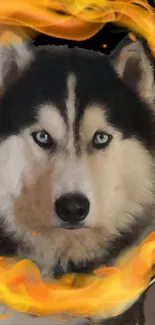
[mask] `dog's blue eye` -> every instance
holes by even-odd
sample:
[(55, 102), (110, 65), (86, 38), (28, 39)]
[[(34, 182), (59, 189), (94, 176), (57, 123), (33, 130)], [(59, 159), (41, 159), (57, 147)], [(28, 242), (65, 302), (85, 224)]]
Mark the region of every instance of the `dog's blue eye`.
[(52, 146), (53, 142), (52, 138), (50, 136), (47, 132), (43, 131), (38, 131), (40, 132), (33, 132), (32, 135), (34, 141), (40, 146), (46, 149), (48, 149)]
[(112, 139), (112, 135), (109, 134), (105, 132), (101, 131), (97, 131), (94, 135), (92, 142), (94, 148), (95, 147), (97, 149), (101, 149), (106, 147), (110, 142)]

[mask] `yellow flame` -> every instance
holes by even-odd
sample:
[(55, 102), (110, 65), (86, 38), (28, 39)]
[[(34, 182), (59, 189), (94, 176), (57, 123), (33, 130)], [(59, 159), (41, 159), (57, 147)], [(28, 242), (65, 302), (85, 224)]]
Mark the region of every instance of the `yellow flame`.
[[(5, 24), (15, 26), (29, 27), (36, 31), (52, 36), (74, 40), (85, 40), (96, 34), (107, 22), (112, 22), (120, 26), (124, 26), (146, 38), (154, 54), (155, 54), (155, 9), (150, 6), (146, 0), (95, 0), (95, 4), (92, 4), (92, 0), (9, 0), (0, 2), (0, 24)], [(60, 11), (64, 13), (63, 16)]]
[(115, 267), (103, 268), (98, 269), (90, 275), (83, 274), (79, 275), (73, 274), (67, 274), (57, 281), (43, 282), (39, 269), (35, 264), (28, 260), (22, 260), (17, 262), (12, 259), (0, 258), (0, 302), (17, 311), (40, 316), (51, 316), (63, 314), (70, 316), (90, 317), (97, 316), (104, 318), (115, 316), (125, 311), (145, 290), (149, 285), (150, 280), (154, 274), (153, 267), (155, 263), (155, 233), (152, 233), (139, 247), (134, 249), (127, 253), (119, 259)]

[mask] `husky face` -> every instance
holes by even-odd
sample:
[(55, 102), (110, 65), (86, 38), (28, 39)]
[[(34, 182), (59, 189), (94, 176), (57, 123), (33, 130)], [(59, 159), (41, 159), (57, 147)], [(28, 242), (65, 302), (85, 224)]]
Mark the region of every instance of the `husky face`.
[(120, 238), (120, 233), (130, 233), (133, 226), (137, 229), (146, 225), (151, 222), (153, 214), (154, 196), (154, 158), (153, 153), (155, 142), (154, 132), (155, 128), (154, 115), (154, 74), (150, 54), (140, 39), (133, 43), (126, 39), (109, 58), (99, 53), (76, 48), (71, 50), (65, 47), (55, 47), (51, 46), (39, 47), (35, 49), (22, 40), (7, 46), (0, 48), (1, 91), (0, 104), (0, 211), (2, 240), (1, 254), (8, 254), (13, 253), (17, 255), (31, 258), (35, 261), (45, 270), (51, 270), (59, 262), (66, 270), (70, 262), (76, 264), (103, 260), (107, 253), (111, 240)]

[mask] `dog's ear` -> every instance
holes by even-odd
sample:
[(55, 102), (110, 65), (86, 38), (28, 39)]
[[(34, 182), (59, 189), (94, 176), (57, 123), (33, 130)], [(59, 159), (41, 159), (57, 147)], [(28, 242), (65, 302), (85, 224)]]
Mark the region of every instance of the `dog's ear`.
[(12, 83), (16, 80), (22, 71), (29, 65), (33, 58), (33, 55), (32, 46), (30, 46), (30, 41), (26, 36), (25, 38), (25, 34), (20, 32), (16, 33), (14, 31), (10, 30), (4, 30), (4, 31), (0, 33), (0, 94)]
[(154, 62), (152, 53), (148, 46), (146, 41), (144, 39), (138, 38), (134, 41), (133, 41), (127, 36), (116, 48), (110, 56), (114, 67), (116, 71), (123, 80), (126, 83), (133, 89), (138, 91), (141, 97), (150, 103), (154, 102), (155, 98), (155, 85)]

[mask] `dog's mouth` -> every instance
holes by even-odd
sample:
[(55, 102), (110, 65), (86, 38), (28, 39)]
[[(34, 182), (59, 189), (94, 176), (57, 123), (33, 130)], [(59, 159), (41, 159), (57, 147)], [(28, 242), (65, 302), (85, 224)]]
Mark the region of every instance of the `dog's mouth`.
[(74, 223), (74, 224), (64, 222), (63, 224), (62, 222), (60, 227), (64, 229), (66, 229), (73, 230), (86, 228), (86, 227), (83, 222), (78, 223)]

